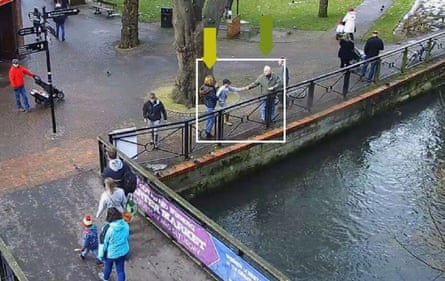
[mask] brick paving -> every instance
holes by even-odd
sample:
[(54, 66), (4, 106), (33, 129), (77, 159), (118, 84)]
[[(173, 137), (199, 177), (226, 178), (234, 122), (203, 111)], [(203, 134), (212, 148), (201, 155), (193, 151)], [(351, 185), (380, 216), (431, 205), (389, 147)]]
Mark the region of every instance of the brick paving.
[(51, 148), (45, 151), (33, 153), (9, 160), (0, 162), (0, 192), (11, 191), (20, 188), (29, 188), (43, 184), (57, 179), (64, 178), (78, 174), (84, 170), (88, 170), (97, 166), (98, 160), (97, 141), (94, 139), (83, 139), (68, 147), (57, 147)]

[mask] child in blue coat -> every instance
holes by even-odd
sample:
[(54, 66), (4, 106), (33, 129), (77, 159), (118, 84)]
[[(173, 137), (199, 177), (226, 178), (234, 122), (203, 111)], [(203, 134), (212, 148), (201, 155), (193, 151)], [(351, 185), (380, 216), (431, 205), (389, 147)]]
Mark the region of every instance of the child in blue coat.
[(98, 236), (97, 225), (93, 224), (91, 216), (88, 215), (83, 219), (82, 224), (84, 228), (83, 233), (83, 238), (81, 251), (79, 255), (79, 260), (84, 261), (87, 254), (91, 251), (93, 252), (96, 258), (96, 264), (99, 265), (103, 265), (102, 261), (98, 259), (98, 249), (99, 245)]

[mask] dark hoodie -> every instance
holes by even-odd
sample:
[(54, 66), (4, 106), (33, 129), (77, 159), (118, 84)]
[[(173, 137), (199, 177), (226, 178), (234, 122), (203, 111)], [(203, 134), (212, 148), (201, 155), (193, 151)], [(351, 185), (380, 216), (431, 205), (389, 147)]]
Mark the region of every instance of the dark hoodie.
[(124, 166), (125, 164), (121, 161), (123, 160), (116, 158), (118, 159), (114, 159), (110, 160), (109, 161), (108, 167), (105, 168), (103, 174), (103, 179), (109, 177), (117, 181), (121, 180), (123, 176), (124, 172)]

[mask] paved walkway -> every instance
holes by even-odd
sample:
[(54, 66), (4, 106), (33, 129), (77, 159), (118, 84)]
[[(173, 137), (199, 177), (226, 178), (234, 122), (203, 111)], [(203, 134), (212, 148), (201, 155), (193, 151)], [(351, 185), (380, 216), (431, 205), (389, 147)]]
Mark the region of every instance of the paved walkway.
[[(67, 42), (53, 41), (50, 46), (54, 85), (65, 90), (66, 102), (56, 104), (57, 134), (53, 135), (49, 108), (36, 107), (29, 113), (16, 112), (11, 91), (6, 82), (8, 64), (0, 62), (0, 149), (0, 192), (1, 236), (11, 249), (30, 280), (95, 280), (96, 271), (91, 263), (80, 264), (74, 254), (81, 236), (81, 219), (86, 213), (93, 214), (102, 188), (97, 172), (98, 159), (96, 137), (117, 128), (142, 125), (141, 108), (147, 92), (174, 83), (177, 66), (173, 44), (173, 29), (161, 29), (159, 24), (140, 24), (141, 47), (127, 51), (118, 51), (114, 48), (120, 37), (120, 18), (108, 19), (104, 16), (94, 15), (92, 10), (82, 5), (80, 14), (69, 18), (66, 24)], [(132, 224), (132, 257), (127, 266), (129, 280), (165, 280), (208, 280), (207, 275), (155, 229), (140, 218)], [(292, 83), (338, 67), (337, 44), (333, 30), (326, 32), (274, 31), (275, 47), (268, 57), (275, 58), (285, 54), (288, 60)], [(247, 40), (226, 40), (222, 33), (218, 42), (218, 56), (230, 58), (264, 57), (258, 47), (258, 37)], [(365, 0), (362, 6), (358, 7), (358, 39), (380, 15), (379, 7), (372, 5), (373, 0)], [(215, 70), (221, 76), (229, 74), (234, 84), (252, 81), (263, 69), (240, 63), (237, 74), (223, 66)], [(44, 52), (28, 56), (24, 64), (42, 77), (46, 76), (46, 64)], [(52, 6), (52, 0), (31, 0), (22, 2), (24, 15), (35, 6)], [(27, 90), (33, 87), (31, 80), (27, 80)], [(30, 26), (28, 20), (24, 16), (24, 26)], [(387, 8), (391, 0), (382, 0)], [(28, 43), (34, 38), (26, 38)]]

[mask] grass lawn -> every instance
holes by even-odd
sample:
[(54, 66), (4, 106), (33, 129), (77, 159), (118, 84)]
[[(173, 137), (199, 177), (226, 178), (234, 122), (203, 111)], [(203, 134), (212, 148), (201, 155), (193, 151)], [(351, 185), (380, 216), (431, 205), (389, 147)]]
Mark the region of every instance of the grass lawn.
[[(260, 15), (272, 15), (274, 28), (296, 28), (300, 30), (312, 30), (323, 31), (332, 28), (345, 14), (348, 8), (357, 6), (361, 4), (362, 0), (330, 0), (328, 8), (328, 18), (318, 18), (319, 0), (271, 0), (267, 1), (261, 0), (239, 0), (239, 12), (241, 15), (241, 19), (249, 22), (254, 26), (259, 26)], [(393, 30), (402, 18), (411, 8), (415, 0), (393, 0), (393, 5), (380, 20), (370, 30), (379, 30), (381, 38), (388, 42), (395, 42), (398, 38), (392, 35)], [(141, 21), (150, 22), (160, 21), (160, 13), (161, 7), (172, 7), (171, 0), (139, 0)], [(112, 0), (122, 9), (124, 0)], [(234, 15), (236, 12), (236, 0), (235, 0), (232, 7)], [(369, 36), (371, 34), (366, 34), (365, 38)]]
[(393, 0), (393, 4), (386, 12), (379, 21), (375, 23), (371, 29), (365, 37), (366, 38), (370, 36), (373, 30), (379, 30), (379, 35), (384, 41), (389, 43), (396, 42), (400, 39), (393, 35), (393, 31), (400, 21), (405, 15), (412, 7), (415, 1), (416, 0)]
[[(295, 25), (298, 29), (305, 30), (327, 30), (333, 27), (338, 20), (344, 16), (348, 8), (357, 6), (363, 1), (359, 0), (330, 0), (328, 10), (328, 18), (318, 18), (318, 12), (319, 0), (271, 0), (267, 1), (261, 0), (239, 0), (239, 10), (242, 20), (246, 20), (255, 26), (259, 26), (259, 20), (261, 15), (273, 15), (273, 27), (284, 28), (293, 28)], [(171, 7), (171, 0), (139, 0), (141, 21), (149, 22), (160, 21), (160, 13), (161, 7)], [(114, 0), (122, 10), (124, 0)], [(236, 12), (236, 0), (235, 0), (232, 7), (234, 15)]]

